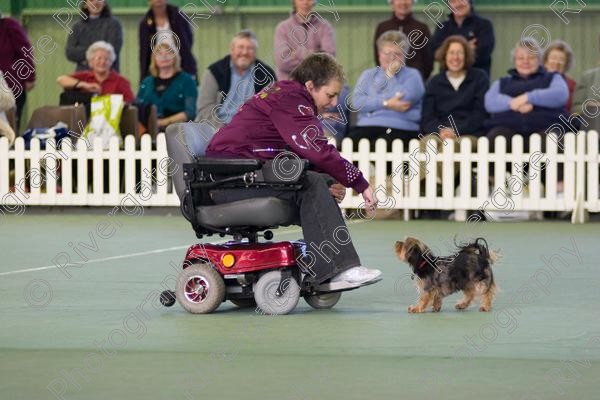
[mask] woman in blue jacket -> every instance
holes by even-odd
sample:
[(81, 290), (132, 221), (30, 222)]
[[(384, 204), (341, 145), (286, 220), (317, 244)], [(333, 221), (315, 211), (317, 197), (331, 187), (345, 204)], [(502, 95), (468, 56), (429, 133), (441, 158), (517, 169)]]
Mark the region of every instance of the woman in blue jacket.
[[(554, 127), (561, 122), (560, 116), (566, 117), (565, 106), (569, 97), (568, 87), (560, 74), (547, 72), (542, 65), (542, 51), (536, 40), (532, 38), (524, 38), (516, 45), (512, 55), (515, 67), (508, 71), (509, 75), (494, 82), (485, 96), (485, 108), (492, 115), (486, 122), (486, 126), (489, 130), (488, 135), (492, 143), (497, 136), (504, 136), (509, 138), (516, 134), (524, 135), (526, 150), (528, 149), (528, 139), (531, 134), (536, 133), (542, 134), (551, 132)], [(510, 139), (508, 145), (510, 149)]]
[(380, 66), (366, 70), (361, 74), (351, 98), (352, 106), (351, 111), (358, 111), (358, 120), (355, 128), (350, 131), (349, 137), (356, 141), (363, 138), (370, 139), (372, 147), (377, 139), (384, 138), (389, 142), (394, 139), (403, 139), (405, 146), (410, 139), (416, 139), (419, 135), (419, 124), (421, 120), (421, 109), (424, 92), (424, 87), (421, 75), (418, 70), (405, 66), (406, 58), (409, 48), (408, 38), (401, 31), (387, 31), (381, 35), (377, 41), (379, 56)]

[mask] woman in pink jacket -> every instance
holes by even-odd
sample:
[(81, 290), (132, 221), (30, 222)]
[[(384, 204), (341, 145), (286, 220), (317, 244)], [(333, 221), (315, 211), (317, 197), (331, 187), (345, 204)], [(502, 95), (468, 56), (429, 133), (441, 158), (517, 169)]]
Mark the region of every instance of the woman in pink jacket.
[(272, 159), (284, 152), (291, 152), (303, 159), (307, 159), (315, 171), (308, 171), (299, 191), (262, 188), (258, 189), (226, 190), (213, 194), (213, 202), (222, 203), (258, 197), (277, 197), (297, 207), (307, 249), (311, 253), (310, 274), (318, 285), (331, 279), (331, 288), (343, 289), (360, 286), (378, 279), (382, 271), (369, 269), (362, 266), (336, 201), (344, 197), (345, 191), (331, 184), (323, 173), (327, 174), (342, 185), (351, 188), (362, 194), (367, 210), (374, 210), (376, 203), (372, 190), (359, 169), (343, 158), (334, 146), (327, 143), (318, 117), (325, 109), (335, 106), (345, 77), (342, 68), (330, 55), (321, 53), (308, 56), (291, 74), (292, 80), (278, 82), (256, 94), (241, 107), (230, 123), (217, 132), (206, 149), (206, 156), (218, 158), (237, 158)]
[(322, 52), (335, 56), (336, 52), (335, 35), (334, 29), (330, 23), (324, 19), (322, 15), (312, 10), (317, 0), (292, 0), (293, 10), (289, 18), (279, 23), (276, 28), (274, 37), (276, 74), (278, 80), (286, 80), (290, 78), (291, 71), (298, 66), (305, 57), (313, 53)]

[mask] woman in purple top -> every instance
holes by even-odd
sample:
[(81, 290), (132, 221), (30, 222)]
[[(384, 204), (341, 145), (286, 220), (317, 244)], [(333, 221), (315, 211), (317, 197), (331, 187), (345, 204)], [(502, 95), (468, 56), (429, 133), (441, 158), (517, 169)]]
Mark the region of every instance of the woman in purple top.
[(292, 0), (293, 10), (289, 18), (279, 23), (276, 28), (274, 38), (276, 75), (278, 80), (285, 80), (290, 79), (290, 73), (307, 55), (318, 52), (325, 52), (335, 57), (336, 52), (335, 31), (331, 24), (320, 15), (312, 10), (316, 1), (312, 0)]
[[(18, 21), (12, 18), (3, 16), (0, 12), (0, 71), (2, 71), (5, 80), (12, 92), (16, 100), (17, 121), (17, 129), (19, 127), (22, 113), (25, 103), (27, 94), (34, 86), (36, 77), (35, 70), (36, 63), (31, 59), (31, 51), (28, 52), (32, 47), (28, 38), (27, 33)], [(23, 66), (31, 66), (32, 69), (28, 68), (23, 68)]]
[[(345, 191), (335, 184), (328, 187), (328, 180), (322, 172), (329, 175), (346, 187), (352, 188), (361, 193), (367, 209), (372, 211), (377, 206), (372, 190), (360, 171), (351, 163), (343, 158), (334, 146), (327, 143), (318, 115), (326, 109), (335, 105), (344, 80), (343, 69), (330, 55), (319, 53), (307, 57), (291, 74), (292, 81), (280, 81), (256, 94), (242, 106), (229, 124), (218, 131), (209, 144), (206, 151), (207, 157), (220, 157), (272, 159), (284, 151), (292, 152), (301, 158), (307, 159), (316, 171), (308, 171), (300, 191), (290, 191), (270, 189), (250, 189), (221, 192), (219, 198), (212, 197), (218, 204), (247, 198), (273, 196), (286, 200), (297, 206), (307, 248), (313, 256), (310, 267), (317, 284), (330, 280), (341, 288), (358, 287), (379, 277), (382, 272), (362, 267), (336, 202), (344, 198)], [(346, 240), (339, 240), (342, 235)]]

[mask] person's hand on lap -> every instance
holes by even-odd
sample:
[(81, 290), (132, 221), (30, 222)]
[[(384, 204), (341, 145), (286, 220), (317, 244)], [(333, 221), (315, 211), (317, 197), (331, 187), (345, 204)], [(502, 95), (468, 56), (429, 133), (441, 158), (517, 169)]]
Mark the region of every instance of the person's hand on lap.
[(338, 183), (333, 183), (329, 188), (329, 190), (332, 195), (337, 203), (341, 203), (345, 197), (346, 193), (346, 188), (342, 185)]

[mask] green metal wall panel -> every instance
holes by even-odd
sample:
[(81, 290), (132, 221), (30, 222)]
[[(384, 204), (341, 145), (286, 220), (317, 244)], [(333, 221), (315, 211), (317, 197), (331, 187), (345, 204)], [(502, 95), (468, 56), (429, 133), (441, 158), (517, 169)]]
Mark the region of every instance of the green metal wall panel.
[[(497, 41), (496, 49), (493, 54), (492, 80), (502, 76), (510, 66), (510, 50), (527, 27), (536, 24), (545, 26), (551, 37), (565, 39), (572, 45), (576, 56), (576, 63), (570, 75), (577, 80), (584, 70), (597, 65), (598, 57), (598, 27), (600, 20), (600, 10), (588, 10), (579, 14), (569, 15), (570, 23), (565, 25), (551, 10), (539, 11), (522, 11), (518, 13), (502, 11), (483, 13), (494, 22)], [(258, 57), (273, 66), (273, 32), (276, 24), (287, 16), (284, 9), (267, 12), (241, 13), (231, 12), (214, 16), (207, 20), (198, 20), (198, 29), (194, 30), (195, 40), (193, 51), (199, 62), (200, 75), (208, 65), (227, 53), (231, 36), (241, 28), (250, 28), (256, 32), (259, 42)], [(338, 58), (345, 67), (350, 82), (353, 86), (362, 70), (372, 67), (372, 44), (374, 28), (378, 22), (388, 17), (388, 12), (352, 12), (340, 12), (338, 21), (334, 21), (331, 13), (323, 13), (324, 17), (330, 21), (336, 30)], [(73, 72), (73, 65), (65, 59), (64, 50), (67, 33), (50, 15), (26, 14), (23, 21), (34, 44), (43, 35), (50, 35), (57, 44), (57, 50), (37, 66), (37, 85), (28, 98), (27, 119), (33, 109), (46, 104), (57, 104), (60, 89), (56, 82), (57, 75)], [(123, 74), (131, 80), (134, 91), (138, 89), (138, 48), (137, 27), (142, 14), (116, 13), (124, 26), (125, 42), (121, 54)], [(423, 13), (416, 14), (423, 21), (428, 20)]]

